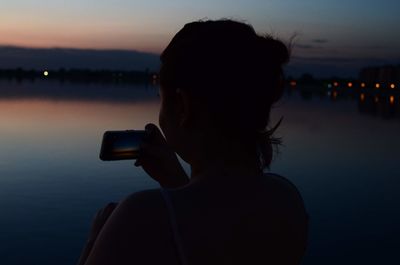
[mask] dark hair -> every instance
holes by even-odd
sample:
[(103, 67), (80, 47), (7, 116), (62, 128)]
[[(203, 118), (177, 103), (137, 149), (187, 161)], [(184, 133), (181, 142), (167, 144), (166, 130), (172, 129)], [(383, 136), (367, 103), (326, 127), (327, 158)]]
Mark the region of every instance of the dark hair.
[(231, 130), (232, 134), (243, 139), (255, 139), (262, 154), (262, 167), (268, 167), (272, 159), (272, 145), (281, 141), (272, 137), (272, 133), (276, 128), (272, 130), (267, 129), (272, 105), (280, 99), (283, 93), (283, 74), (282, 65), (289, 61), (289, 49), (280, 41), (275, 39), (269, 35), (261, 36), (256, 33), (252, 26), (244, 23), (230, 20), (218, 20), (216, 21), (199, 21), (186, 24), (175, 36), (161, 55), (160, 85), (166, 90), (179, 88), (188, 90), (200, 100), (204, 102), (207, 109), (212, 115), (216, 129), (225, 130)]

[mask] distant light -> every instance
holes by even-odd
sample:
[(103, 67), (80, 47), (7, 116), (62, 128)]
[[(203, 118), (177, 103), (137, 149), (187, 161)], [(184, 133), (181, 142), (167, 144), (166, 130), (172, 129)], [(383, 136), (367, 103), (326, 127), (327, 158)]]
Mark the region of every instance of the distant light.
[(333, 91), (333, 97), (335, 100), (338, 94), (337, 91)]
[(389, 100), (390, 104), (394, 104), (394, 97), (392, 94), (389, 98)]
[(331, 91), (328, 91), (327, 94), (330, 98), (331, 95)]
[(361, 87), (364, 88), (365, 88), (366, 84), (365, 83), (361, 83)]
[(395, 84), (391, 84), (390, 87), (392, 89), (396, 88), (395, 87)]
[(332, 88), (332, 84), (329, 83), (327, 86), (328, 88)]
[(350, 89), (353, 85), (352, 82), (350, 82), (347, 84)]
[(338, 82), (334, 82), (333, 85), (336, 87), (339, 85)]
[(375, 88), (379, 89), (380, 88), (380, 84), (378, 83), (376, 83), (375, 86)]
[(293, 80), (293, 81), (290, 82), (291, 87), (292, 86), (296, 86), (297, 84), (297, 82)]
[(377, 96), (374, 97), (374, 102), (377, 103), (379, 102), (379, 97)]
[(155, 73), (152, 77), (153, 80), (156, 80), (157, 79), (157, 75)]
[(44, 71), (43, 74), (43, 75), (47, 77), (49, 74), (49, 72), (48, 71)]
[(361, 93), (360, 96), (360, 100), (363, 101), (365, 100), (365, 94)]

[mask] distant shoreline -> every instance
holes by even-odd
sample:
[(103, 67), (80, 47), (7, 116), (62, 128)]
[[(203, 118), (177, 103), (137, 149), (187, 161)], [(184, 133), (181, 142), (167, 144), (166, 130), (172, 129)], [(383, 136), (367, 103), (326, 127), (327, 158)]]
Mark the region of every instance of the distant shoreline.
[[(115, 84), (134, 83), (146, 83), (159, 84), (159, 73), (155, 71), (151, 71), (147, 69), (141, 71), (123, 70), (109, 70), (105, 69), (99, 70), (71, 68), (72, 69), (61, 68), (54, 70), (49, 69), (39, 70), (32, 69), (28, 70), (22, 68), (8, 69), (0, 69), (0, 80), (16, 81), (57, 80), (61, 82), (67, 81), (81, 83), (111, 83)], [(322, 78), (318, 79), (307, 73), (298, 78), (294, 78), (289, 75), (286, 79), (286, 86), (293, 88), (297, 87), (315, 90), (326, 89), (339, 89), (343, 88), (352, 89), (369, 89), (398, 91), (400, 88), (400, 80), (398, 68), (388, 66), (386, 67), (376, 67), (362, 68), (359, 79), (351, 78), (340, 78), (336, 77), (328, 78)]]
[(29, 80), (33, 81), (38, 80), (58, 80), (62, 81), (85, 82), (114, 83), (141, 83), (156, 82), (158, 79), (158, 73), (147, 70), (147, 69), (143, 71), (109, 70), (74, 69), (67, 69), (61, 68), (57, 70), (47, 70), (47, 69), (40, 71), (32, 69), (33, 70), (27, 70), (20, 68), (14, 69), (0, 69), (0, 79), (5, 80), (14, 80), (18, 81)]

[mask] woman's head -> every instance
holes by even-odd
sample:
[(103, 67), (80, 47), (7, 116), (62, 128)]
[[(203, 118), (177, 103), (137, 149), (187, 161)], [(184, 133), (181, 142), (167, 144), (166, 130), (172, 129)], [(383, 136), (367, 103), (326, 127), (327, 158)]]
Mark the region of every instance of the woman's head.
[[(259, 142), (261, 133), (266, 131), (268, 125), (271, 106), (280, 99), (283, 91), (283, 76), (282, 65), (289, 60), (289, 51), (283, 43), (268, 36), (259, 36), (251, 26), (243, 23), (229, 20), (219, 20), (217, 21), (203, 21), (186, 24), (174, 37), (161, 56), (160, 84), (163, 95), (163, 104), (172, 105), (174, 100), (179, 93), (183, 92), (190, 103), (191, 111), (199, 122), (194, 126), (197, 131), (212, 132), (216, 138), (223, 136), (230, 141), (246, 143), (251, 146)], [(264, 165), (269, 165), (271, 158), (265, 158)], [(164, 127), (169, 126), (164, 123), (161, 116), (160, 125)], [(164, 107), (163, 113), (169, 107)], [(265, 146), (271, 147), (270, 143)]]

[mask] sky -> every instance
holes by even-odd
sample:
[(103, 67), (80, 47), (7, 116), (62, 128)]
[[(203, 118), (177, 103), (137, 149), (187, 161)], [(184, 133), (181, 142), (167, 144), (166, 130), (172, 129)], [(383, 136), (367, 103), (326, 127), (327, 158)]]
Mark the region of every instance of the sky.
[(333, 64), (355, 62), (359, 64), (372, 63), (399, 62), (400, 58), (399, 0), (283, 0), (157, 0), (39, 0), (0, 0), (0, 45), (49, 48), (54, 47), (136, 50), (159, 54), (177, 31), (186, 23), (194, 20), (203, 19), (233, 18), (251, 23), (258, 33), (270, 33), (288, 42), (292, 36), (296, 36), (294, 43), (293, 56), (295, 62), (306, 62), (310, 65), (317, 64)]

